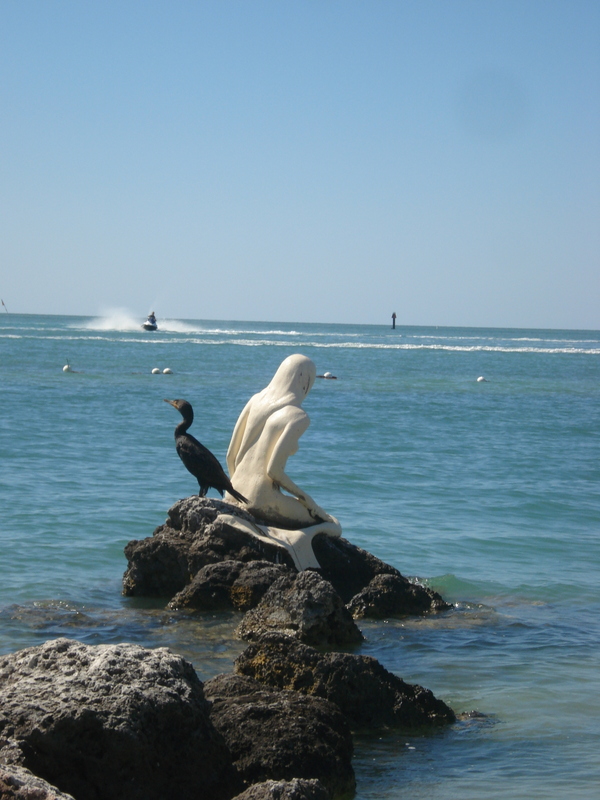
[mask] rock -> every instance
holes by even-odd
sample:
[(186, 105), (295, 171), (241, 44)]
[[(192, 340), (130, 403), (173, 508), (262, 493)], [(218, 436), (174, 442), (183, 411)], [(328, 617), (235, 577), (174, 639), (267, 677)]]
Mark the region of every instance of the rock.
[(192, 578), (188, 556), (193, 537), (182, 534), (178, 537), (168, 532), (163, 532), (159, 526), (152, 537), (141, 541), (133, 540), (127, 544), (124, 551), (129, 563), (123, 579), (123, 594), (131, 596), (160, 597), (171, 597), (185, 586)]
[(268, 781), (253, 785), (237, 797), (233, 800), (329, 800), (330, 796), (319, 780), (313, 780), (294, 779), (290, 781)]
[(409, 684), (385, 669), (376, 659), (366, 656), (341, 653), (322, 653), (281, 634), (268, 634), (258, 642), (249, 646), (235, 661), (236, 674), (247, 676), (273, 688), (299, 691), (311, 696), (322, 697), (336, 704), (347, 718), (353, 729), (369, 729), (391, 727), (410, 730), (452, 723), (456, 719), (454, 713), (447, 705), (421, 686)]
[(295, 569), (292, 558), (285, 548), (276, 544), (271, 545), (218, 519), (219, 514), (230, 514), (252, 521), (252, 517), (240, 508), (222, 501), (193, 496), (177, 502), (169, 511), (167, 521), (155, 530), (152, 537), (129, 542), (124, 549), (129, 564), (123, 579), (123, 594), (131, 596), (172, 597), (183, 589), (204, 566), (228, 560), (235, 560), (245, 562), (265, 560)]
[(0, 765), (0, 800), (74, 800), (73, 796), (63, 792), (35, 775), (25, 768), (17, 765)]
[(296, 778), (319, 780), (333, 798), (339, 798), (354, 791), (355, 781), (351, 762), (353, 747), (348, 722), (335, 705), (321, 698), (305, 696), (297, 692), (272, 690), (250, 678), (231, 675), (220, 675), (204, 684), (206, 696), (212, 703), (211, 719), (227, 743), (240, 776), (249, 784), (267, 781), (290, 781)]
[(5, 765), (23, 765), (25, 756), (17, 741), (11, 736), (7, 737), (0, 733), (0, 764)]
[(447, 610), (451, 607), (442, 598), (439, 594), (428, 588), (410, 582), (399, 574), (378, 574), (370, 581), (368, 585), (351, 599), (347, 606), (355, 619), (366, 618), (385, 618), (396, 616), (412, 614), (421, 614), (431, 611)]
[(247, 612), (238, 629), (238, 635), (243, 639), (254, 641), (266, 632), (275, 631), (284, 632), (305, 643), (320, 646), (333, 646), (353, 644), (361, 642), (363, 637), (341, 599), (329, 582), (323, 579), (317, 572), (308, 570), (292, 576), (285, 576), (279, 579), (272, 585), (256, 608)]
[(208, 704), (192, 664), (164, 648), (151, 650), (130, 644), (90, 646), (63, 638), (0, 657), (0, 737), (14, 739), (22, 752), (22, 766), (80, 800), (160, 800), (202, 797), (206, 800), (225, 800), (240, 790), (227, 746), (210, 721)]
[[(241, 508), (223, 501), (192, 496), (178, 502), (169, 509), (167, 522), (156, 529), (152, 537), (129, 542), (125, 548), (128, 566), (123, 579), (123, 594), (131, 596), (165, 597), (171, 599), (173, 608), (201, 608), (207, 610), (224, 607), (246, 609), (247, 605), (236, 605), (234, 601), (255, 603), (254, 599), (242, 600), (242, 596), (255, 599), (256, 593), (240, 589), (239, 593), (228, 592), (229, 580), (225, 570), (206, 573), (199, 580), (199, 585), (188, 592), (183, 592), (204, 567), (227, 561), (239, 561), (246, 564), (259, 561), (285, 566), (296, 573), (292, 557), (284, 547), (266, 542), (232, 526), (221, 515), (229, 514), (253, 522), (253, 517)], [(430, 589), (410, 582), (396, 569), (344, 539), (318, 534), (313, 540), (313, 549), (321, 568), (320, 573), (334, 588), (345, 603), (349, 603), (355, 617), (385, 617), (444, 610), (450, 608), (438, 594)]]
[(281, 576), (293, 573), (289, 568), (281, 564), (274, 564), (267, 561), (253, 561), (249, 563), (231, 560), (227, 560), (216, 564), (210, 564), (204, 567), (196, 574), (191, 583), (175, 596), (168, 605), (171, 609), (187, 608), (203, 610), (235, 609), (241, 611), (246, 611), (256, 606), (273, 583)]
[[(393, 597), (394, 605), (391, 596), (386, 600), (389, 609), (384, 616), (395, 616), (448, 609), (452, 607), (445, 603), (440, 595), (429, 588), (413, 584), (396, 569), (382, 561), (370, 553), (352, 544), (343, 538), (335, 538), (319, 535), (313, 541), (313, 549), (322, 569), (321, 573), (334, 587), (345, 603), (350, 603), (353, 597), (367, 588), (377, 576), (390, 575), (396, 578), (395, 584), (397, 588)], [(370, 604), (363, 603), (365, 610), (364, 616), (370, 616)], [(376, 583), (370, 597), (375, 597), (377, 587), (383, 585)], [(400, 585), (405, 587), (406, 593), (399, 591)]]

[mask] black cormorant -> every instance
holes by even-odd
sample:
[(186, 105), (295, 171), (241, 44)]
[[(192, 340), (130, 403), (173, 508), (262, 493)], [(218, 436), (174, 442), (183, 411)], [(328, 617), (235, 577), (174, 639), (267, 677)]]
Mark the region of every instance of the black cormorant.
[(175, 431), (176, 450), (184, 465), (192, 475), (196, 476), (199, 486), (199, 496), (204, 497), (210, 487), (215, 488), (222, 496), (225, 490), (239, 501), (247, 504), (248, 502), (245, 497), (235, 490), (216, 457), (192, 435), (187, 432), (193, 422), (194, 416), (191, 404), (184, 399), (164, 400), (180, 412), (184, 419), (176, 426)]

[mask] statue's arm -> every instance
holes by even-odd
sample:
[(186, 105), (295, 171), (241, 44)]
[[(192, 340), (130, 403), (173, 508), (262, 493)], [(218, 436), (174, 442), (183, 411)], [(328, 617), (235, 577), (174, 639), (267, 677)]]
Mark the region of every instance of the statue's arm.
[(226, 457), (226, 461), (230, 477), (233, 477), (235, 470), (237, 457), (245, 431), (249, 413), (250, 400), (246, 405), (239, 417), (234, 428)]
[(308, 512), (318, 521), (330, 521), (334, 519), (316, 503), (309, 494), (300, 489), (295, 483), (285, 472), (287, 458), (295, 453), (298, 448), (298, 440), (308, 427), (310, 423), (309, 417), (302, 411), (301, 416), (297, 416), (294, 420), (288, 423), (283, 430), (273, 449), (267, 468), (267, 475), (277, 487), (284, 490), (294, 497), (307, 508)]

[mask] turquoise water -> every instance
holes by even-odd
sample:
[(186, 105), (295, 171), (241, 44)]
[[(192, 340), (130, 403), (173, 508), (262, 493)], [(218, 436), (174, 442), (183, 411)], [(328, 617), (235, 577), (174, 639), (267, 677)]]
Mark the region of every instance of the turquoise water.
[[(317, 380), (304, 405), (312, 421), (287, 469), (292, 478), (341, 521), (346, 538), (438, 590), (455, 608), (438, 617), (362, 624), (367, 639), (361, 649), (407, 680), (423, 684), (459, 712), (476, 711), (480, 714), (432, 736), (378, 735), (356, 740), (357, 800), (521, 798), (593, 798), (600, 788), (600, 652), (600, 332), (435, 328), (164, 320), (158, 333), (143, 333), (140, 322), (120, 313), (106, 319), (0, 314), (0, 544), (3, 569), (0, 585), (0, 652), (7, 652), (63, 635), (93, 643), (132, 641), (149, 646), (167, 646), (191, 659), (203, 680), (225, 670), (244, 646), (232, 637), (238, 618), (234, 614), (193, 616), (165, 611), (161, 602), (124, 599), (120, 593), (126, 541), (149, 536), (175, 501), (198, 490), (175, 453), (172, 434), (179, 415), (161, 399), (181, 396), (193, 403), (197, 417), (192, 430), (223, 462), (233, 425), (249, 396), (265, 386), (283, 358), (298, 351), (314, 359), (318, 373), (333, 372), (338, 381)], [(153, 367), (173, 369), (173, 375), (151, 375)], [(68, 361), (75, 373), (61, 371)]]

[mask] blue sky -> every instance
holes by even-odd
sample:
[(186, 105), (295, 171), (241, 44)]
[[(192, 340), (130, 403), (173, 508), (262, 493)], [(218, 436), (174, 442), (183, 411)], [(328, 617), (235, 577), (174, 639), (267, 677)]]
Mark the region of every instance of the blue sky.
[(143, 317), (152, 307), (160, 318), (388, 323), (393, 310), (402, 324), (600, 329), (600, 3), (584, 0), (283, 0), (141, 1), (2, 0), (0, 7), (0, 295), (12, 312), (97, 315), (121, 307)]

